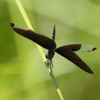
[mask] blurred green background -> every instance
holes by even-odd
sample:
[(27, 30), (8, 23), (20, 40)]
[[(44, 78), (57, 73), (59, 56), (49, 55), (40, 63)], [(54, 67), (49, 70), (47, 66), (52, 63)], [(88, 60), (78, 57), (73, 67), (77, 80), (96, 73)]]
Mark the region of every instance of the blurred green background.
[[(75, 44), (79, 43), (93, 45), (99, 48), (95, 51), (87, 53), (85, 52), (81, 52), (77, 53), (90, 67), (94, 71), (93, 75), (87, 73), (80, 69), (69, 61), (57, 54), (56, 53), (53, 59), (54, 65), (53, 71), (59, 86), (65, 99), (66, 100), (99, 100), (100, 98), (100, 61), (99, 63), (100, 57), (99, 49), (100, 47), (100, 0), (21, 0), (24, 7), (32, 25), (37, 33), (42, 34), (51, 38), (52, 29), (54, 24), (56, 25), (56, 40), (57, 46), (60, 46), (70, 44)], [(55, 88), (49, 75), (44, 63), (36, 46), (33, 42), (15, 33), (11, 28), (9, 23), (12, 22), (20, 24), (26, 27), (26, 25), (16, 4), (14, 0), (0, 0), (0, 100), (60, 100)], [(46, 54), (47, 50), (43, 49)]]

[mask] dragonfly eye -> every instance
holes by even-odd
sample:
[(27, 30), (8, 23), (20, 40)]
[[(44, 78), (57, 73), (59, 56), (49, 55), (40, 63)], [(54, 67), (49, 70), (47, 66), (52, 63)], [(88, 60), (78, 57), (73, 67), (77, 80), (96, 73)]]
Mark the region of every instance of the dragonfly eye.
[(46, 58), (51, 60), (53, 57), (55, 53), (55, 51), (53, 50), (49, 50), (45, 56)]
[(45, 56), (48, 60), (48, 52)]

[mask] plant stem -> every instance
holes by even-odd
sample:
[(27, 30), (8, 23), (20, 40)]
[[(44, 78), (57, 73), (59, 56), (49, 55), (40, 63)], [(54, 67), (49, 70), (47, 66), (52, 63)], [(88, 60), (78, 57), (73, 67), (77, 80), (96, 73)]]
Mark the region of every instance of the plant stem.
[[(21, 0), (15, 0), (17, 5), (19, 9), (26, 24), (29, 29), (34, 30), (31, 24), (25, 11), (20, 1)], [(64, 99), (60, 90), (57, 83), (52, 70), (50, 66), (48, 67), (47, 68), (49, 73), (54, 84), (56, 88), (56, 90), (61, 100), (65, 100)], [(41, 47), (41, 45), (40, 47), (37, 43), (36, 45), (39, 51), (41, 56), (42, 56), (43, 61), (46, 62), (47, 60), (44, 55), (44, 53)]]

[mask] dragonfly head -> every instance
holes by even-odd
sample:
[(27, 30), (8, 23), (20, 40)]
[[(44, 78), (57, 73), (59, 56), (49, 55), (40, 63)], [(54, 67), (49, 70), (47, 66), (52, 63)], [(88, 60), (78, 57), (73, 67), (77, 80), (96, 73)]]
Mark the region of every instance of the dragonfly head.
[(51, 60), (53, 57), (55, 53), (55, 50), (48, 50), (47, 54), (45, 56), (46, 58)]

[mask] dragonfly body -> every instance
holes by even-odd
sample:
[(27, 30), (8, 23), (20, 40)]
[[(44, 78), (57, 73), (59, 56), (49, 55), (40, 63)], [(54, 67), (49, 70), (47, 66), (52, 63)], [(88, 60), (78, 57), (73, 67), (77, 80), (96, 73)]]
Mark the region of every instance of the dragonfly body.
[(38, 34), (35, 32), (31, 30), (27, 30), (16, 27), (17, 26), (13, 23), (11, 23), (11, 27), (12, 27), (14, 31), (23, 36), (33, 41), (43, 47), (47, 49), (48, 49), (48, 51), (46, 55), (46, 57), (51, 63), (52, 61), (52, 59), (55, 53), (56, 52), (72, 62), (80, 68), (89, 73), (93, 74), (93, 72), (85, 62), (77, 55), (72, 51), (79, 51), (88, 52), (96, 50), (96, 48), (94, 46), (81, 44), (75, 44), (67, 45), (56, 48), (56, 44), (54, 40), (55, 40), (55, 24), (53, 28), (52, 39), (49, 38), (45, 36)]
[(50, 60), (52, 60), (53, 57), (55, 53), (55, 50), (48, 50), (47, 55), (46, 53), (46, 58)]
[[(46, 58), (50, 60), (52, 60), (53, 57), (55, 53), (55, 48), (53, 49), (48, 50), (47, 55), (46, 53)], [(55, 33), (56, 29), (55, 31), (55, 26), (54, 24), (52, 36), (52, 40), (55, 41)]]

